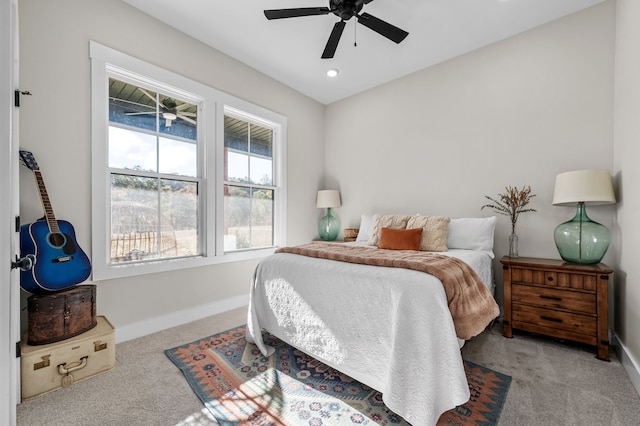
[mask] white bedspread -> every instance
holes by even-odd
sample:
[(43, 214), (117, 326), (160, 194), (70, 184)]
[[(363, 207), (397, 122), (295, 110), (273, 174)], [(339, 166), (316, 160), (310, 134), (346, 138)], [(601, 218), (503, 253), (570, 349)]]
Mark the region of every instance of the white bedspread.
[[(457, 339), (442, 284), (437, 278), (419, 271), (361, 265), (284, 253), (279, 253), (264, 259), (257, 267), (251, 289), (246, 339), (254, 342), (266, 356), (270, 349), (263, 344), (261, 330), (266, 330), (304, 352), (381, 392), (386, 406), (416, 426), (435, 424), (442, 413), (467, 401), (470, 395)], [(473, 253), (458, 256), (469, 263), (485, 281), (486, 275), (477, 270), (483, 262), (473, 265)], [(491, 263), (489, 258), (488, 280), (491, 286)]]

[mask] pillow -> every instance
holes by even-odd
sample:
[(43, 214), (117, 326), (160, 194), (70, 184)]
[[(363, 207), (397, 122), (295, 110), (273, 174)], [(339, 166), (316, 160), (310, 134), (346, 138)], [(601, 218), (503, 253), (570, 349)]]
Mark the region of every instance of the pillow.
[(441, 216), (412, 216), (407, 223), (406, 229), (410, 229), (419, 228), (423, 229), (421, 240), (420, 249), (422, 251), (442, 252), (447, 251), (447, 238), (450, 219), (449, 217)]
[(494, 232), (497, 218), (494, 216), (483, 218), (465, 218), (451, 219), (449, 224), (447, 242), (448, 249), (464, 249), (480, 251), (486, 253), (492, 258), (494, 258), (493, 248), (494, 240)]
[(371, 233), (368, 242), (369, 245), (377, 246), (378, 245), (381, 229), (384, 227), (396, 229), (405, 229), (408, 219), (411, 217), (407, 215), (381, 215), (377, 214), (373, 216), (373, 223)]
[(378, 248), (382, 249), (397, 250), (413, 250), (418, 251), (420, 248), (421, 237), (423, 232), (423, 228), (407, 229), (396, 229), (383, 227), (381, 230), (380, 235)]
[(361, 215), (361, 220), (358, 234), (356, 240), (358, 242), (368, 242), (370, 237), (373, 224), (373, 217), (370, 215), (365, 215)]

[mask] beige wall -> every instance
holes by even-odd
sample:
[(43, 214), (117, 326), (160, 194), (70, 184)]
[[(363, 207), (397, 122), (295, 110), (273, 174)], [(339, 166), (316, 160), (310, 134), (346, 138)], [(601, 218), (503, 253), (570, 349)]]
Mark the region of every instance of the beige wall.
[[(343, 205), (339, 212), (344, 225), (357, 227), (361, 213), (392, 213), (446, 215), (453, 217), (488, 216), (492, 211), (479, 209), (486, 201), (484, 195), (494, 196), (508, 185), (530, 185), (536, 195), (531, 206), (538, 212), (521, 215), (516, 229), (520, 242), (520, 255), (559, 258), (552, 235), (556, 225), (572, 217), (576, 210), (569, 207), (556, 207), (551, 204), (555, 176), (562, 171), (585, 168), (613, 168), (613, 92), (615, 3), (607, 2), (328, 106), (326, 114), (325, 167), (328, 183), (342, 191)], [(499, 216), (496, 233), (495, 251), (498, 258), (506, 253), (510, 221), (504, 216)], [(615, 208), (607, 206), (589, 209), (590, 216), (608, 226), (612, 226)], [(502, 276), (496, 260), (494, 267), (498, 281), (498, 300), (502, 299)], [(612, 261), (609, 252), (604, 261)]]
[(614, 247), (617, 257), (614, 292), (615, 296), (615, 332), (630, 357), (635, 362), (636, 376), (636, 388), (640, 390), (640, 310), (640, 264), (637, 257), (640, 252), (640, 225), (638, 221), (640, 208), (640, 169), (638, 165), (640, 160), (640, 58), (637, 54), (640, 50), (640, 3), (636, 0), (617, 0), (617, 9), (615, 99), (614, 168), (616, 183), (619, 190), (619, 201), (617, 205), (617, 220), (614, 236)]
[[(41, 168), (56, 216), (74, 223), (80, 245), (90, 252), (91, 207), (90, 73), (89, 40), (95, 41), (284, 115), (288, 117), (288, 242), (294, 244), (309, 241), (315, 234), (315, 192), (321, 184), (323, 165), (323, 122), (324, 106), (213, 49), (161, 23), (118, 0), (20, 0), (20, 86), (34, 95), (24, 98), (20, 110), (20, 143), (23, 148), (33, 151)], [(224, 309), (226, 300), (237, 300), (247, 294), (255, 260), (124, 279), (98, 282), (98, 313), (106, 316), (119, 328), (213, 303)], [(21, 173), (21, 211), (23, 223), (28, 223), (43, 214), (32, 176), (24, 169)]]

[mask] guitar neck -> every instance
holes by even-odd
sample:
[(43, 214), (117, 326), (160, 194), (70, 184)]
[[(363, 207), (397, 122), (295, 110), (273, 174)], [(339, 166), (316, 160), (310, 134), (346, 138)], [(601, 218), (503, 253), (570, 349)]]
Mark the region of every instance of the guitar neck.
[(43, 208), (48, 226), (51, 233), (60, 233), (57, 220), (56, 220), (47, 192), (41, 172), (38, 170), (33, 170), (34, 176), (38, 187)]

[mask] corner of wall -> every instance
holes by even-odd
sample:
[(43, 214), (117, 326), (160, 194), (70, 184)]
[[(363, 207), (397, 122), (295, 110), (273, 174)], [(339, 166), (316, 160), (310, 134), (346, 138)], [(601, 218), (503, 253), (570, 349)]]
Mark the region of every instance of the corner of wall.
[(614, 332), (612, 338), (612, 345), (615, 352), (622, 364), (639, 396), (640, 394), (640, 365), (638, 362), (617, 337)]

